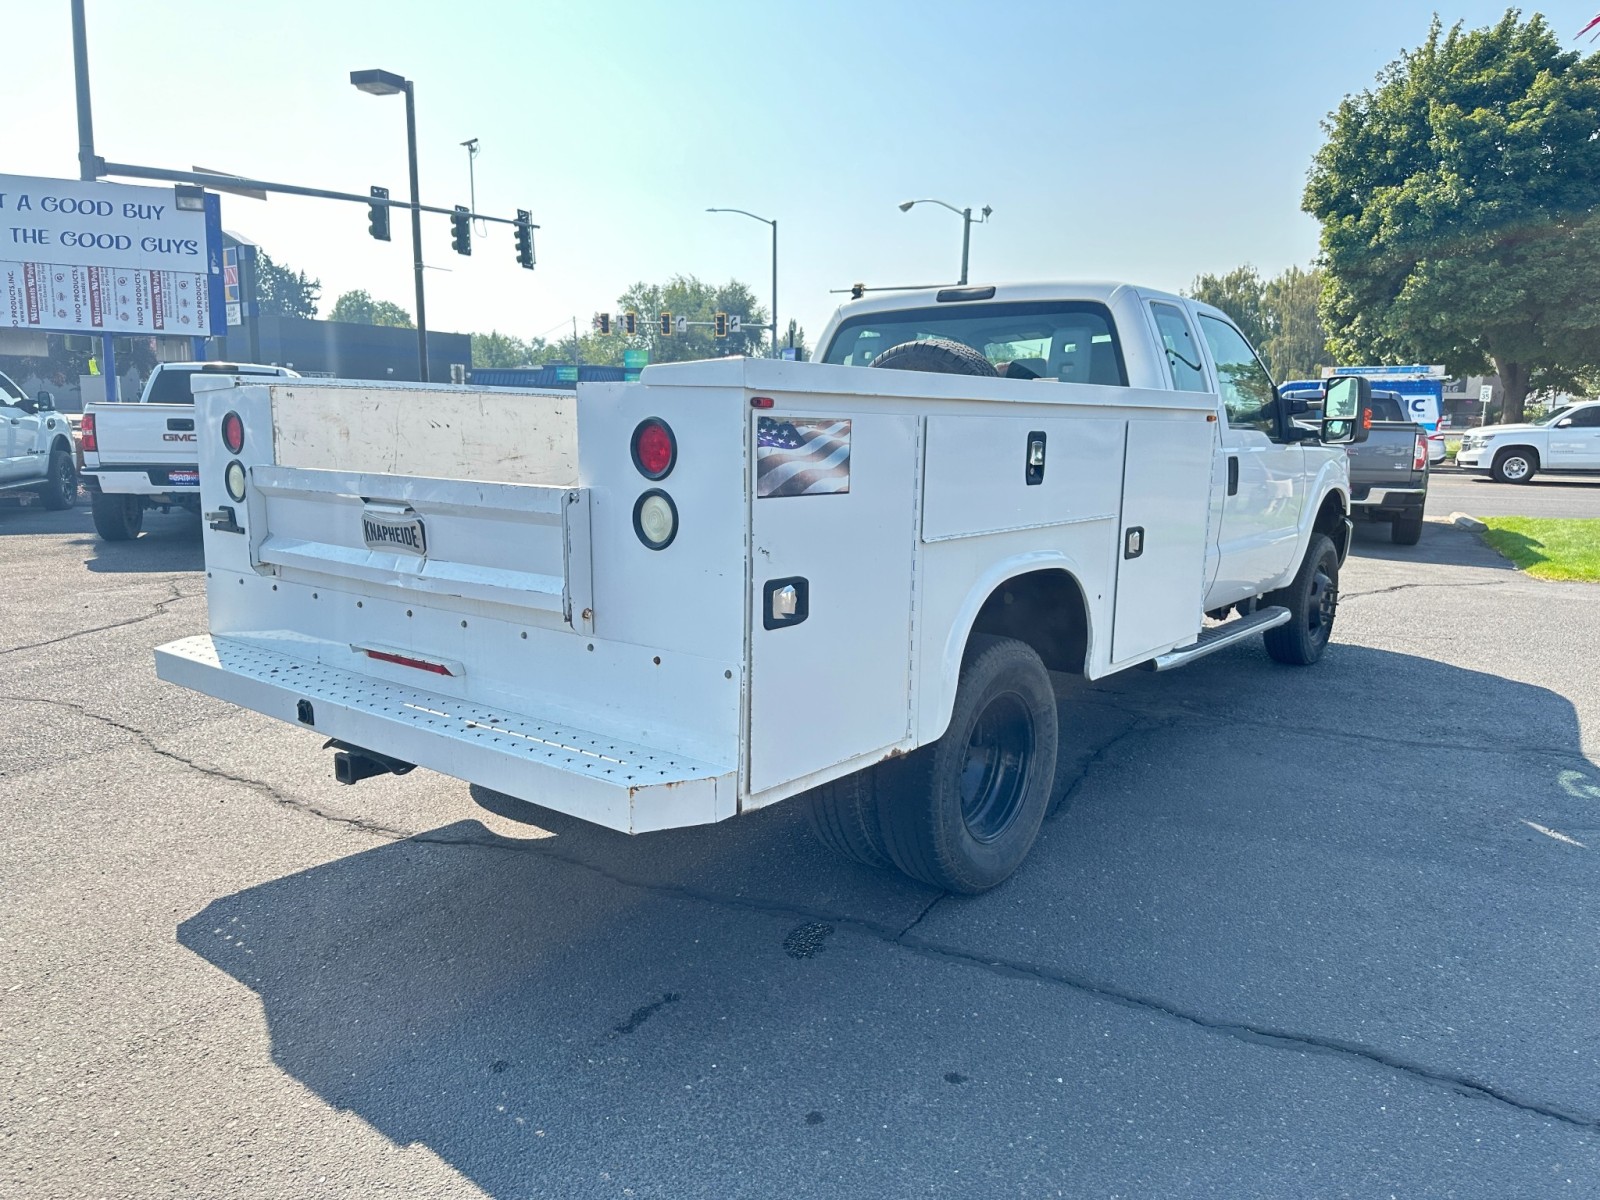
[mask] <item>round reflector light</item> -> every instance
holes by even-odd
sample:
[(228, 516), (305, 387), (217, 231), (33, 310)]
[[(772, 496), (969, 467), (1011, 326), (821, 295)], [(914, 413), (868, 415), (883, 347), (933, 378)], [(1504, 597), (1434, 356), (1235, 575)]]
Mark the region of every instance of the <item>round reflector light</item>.
[(644, 545), (653, 550), (663, 550), (674, 540), (678, 527), (678, 516), (675, 505), (668, 494), (658, 489), (653, 489), (640, 496), (634, 508), (633, 521), (636, 533)]
[(243, 421), (238, 413), (230, 411), (222, 418), (221, 429), (222, 439), (227, 450), (232, 454), (241, 454), (245, 435)]
[(246, 470), (241, 462), (234, 460), (229, 463), (225, 469), (224, 475), (225, 487), (230, 497), (236, 502), (244, 502), (246, 490)]
[(662, 419), (652, 417), (640, 422), (633, 433), (632, 442), (632, 456), (635, 467), (648, 479), (657, 480), (665, 478), (674, 468), (676, 457), (676, 440), (670, 428)]

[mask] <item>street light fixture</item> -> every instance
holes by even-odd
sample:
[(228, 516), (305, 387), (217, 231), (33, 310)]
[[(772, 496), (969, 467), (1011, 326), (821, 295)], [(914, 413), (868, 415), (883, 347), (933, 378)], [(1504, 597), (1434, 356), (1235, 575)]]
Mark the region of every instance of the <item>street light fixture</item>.
[(963, 218), (963, 237), (961, 270), (959, 284), (965, 286), (968, 282), (969, 249), (971, 226), (975, 223), (985, 223), (994, 210), (989, 206), (984, 206), (981, 211), (981, 217), (975, 221), (970, 207), (961, 210), (939, 199), (920, 199), (903, 202), (898, 205), (901, 212), (909, 212), (912, 207), (918, 204), (931, 203), (945, 207)]
[(746, 216), (771, 226), (772, 232), (772, 297), (771, 324), (773, 339), (772, 357), (777, 358), (782, 356), (779, 347), (779, 331), (777, 309), (777, 266), (778, 262), (777, 239), (777, 220), (763, 218), (747, 211), (733, 208), (706, 208), (707, 213), (734, 213)]
[(426, 334), (422, 247), (420, 222), (418, 164), (413, 82), (389, 71), (373, 69), (350, 72), (350, 83), (359, 90), (377, 96), (401, 94), (405, 95), (409, 167), (416, 320), (418, 343), (418, 369), (420, 382), (428, 382), (430, 378)]

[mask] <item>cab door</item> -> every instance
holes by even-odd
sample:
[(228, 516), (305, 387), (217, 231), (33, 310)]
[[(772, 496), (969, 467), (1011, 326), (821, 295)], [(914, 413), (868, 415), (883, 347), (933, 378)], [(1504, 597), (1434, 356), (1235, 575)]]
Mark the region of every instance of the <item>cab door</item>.
[(1305, 454), (1299, 440), (1289, 440), (1271, 376), (1245, 337), (1223, 317), (1202, 311), (1196, 315), (1222, 404), (1218, 479), (1223, 495), (1218, 551), (1219, 565), (1207, 606), (1215, 606), (1258, 594), (1293, 568), (1305, 491)]
[(1549, 429), (1549, 469), (1558, 470), (1564, 467), (1578, 469), (1600, 469), (1600, 403), (1578, 409)]
[(32, 479), (36, 474), (33, 450), (38, 438), (40, 418), (21, 409), (11, 397), (0, 392), (0, 452), (0, 485)]

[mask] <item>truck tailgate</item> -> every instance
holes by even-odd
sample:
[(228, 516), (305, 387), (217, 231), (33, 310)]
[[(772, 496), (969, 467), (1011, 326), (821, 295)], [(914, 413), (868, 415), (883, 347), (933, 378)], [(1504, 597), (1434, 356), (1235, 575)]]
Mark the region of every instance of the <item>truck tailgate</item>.
[(93, 415), (97, 450), (85, 454), (85, 466), (92, 471), (103, 466), (154, 470), (161, 478), (151, 477), (158, 486), (169, 483), (165, 469), (178, 468), (188, 473), (173, 484), (193, 486), (198, 455), (195, 408), (189, 404), (148, 404), (120, 403), (89, 405), (85, 415)]

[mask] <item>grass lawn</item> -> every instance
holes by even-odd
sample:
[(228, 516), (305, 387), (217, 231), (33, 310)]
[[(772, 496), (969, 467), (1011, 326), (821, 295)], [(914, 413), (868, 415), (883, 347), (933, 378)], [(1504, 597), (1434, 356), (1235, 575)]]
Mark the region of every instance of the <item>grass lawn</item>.
[(1510, 517), (1483, 518), (1488, 528), (1484, 535), (1487, 543), (1532, 577), (1549, 580), (1600, 582), (1600, 518), (1580, 519), (1561, 519)]

